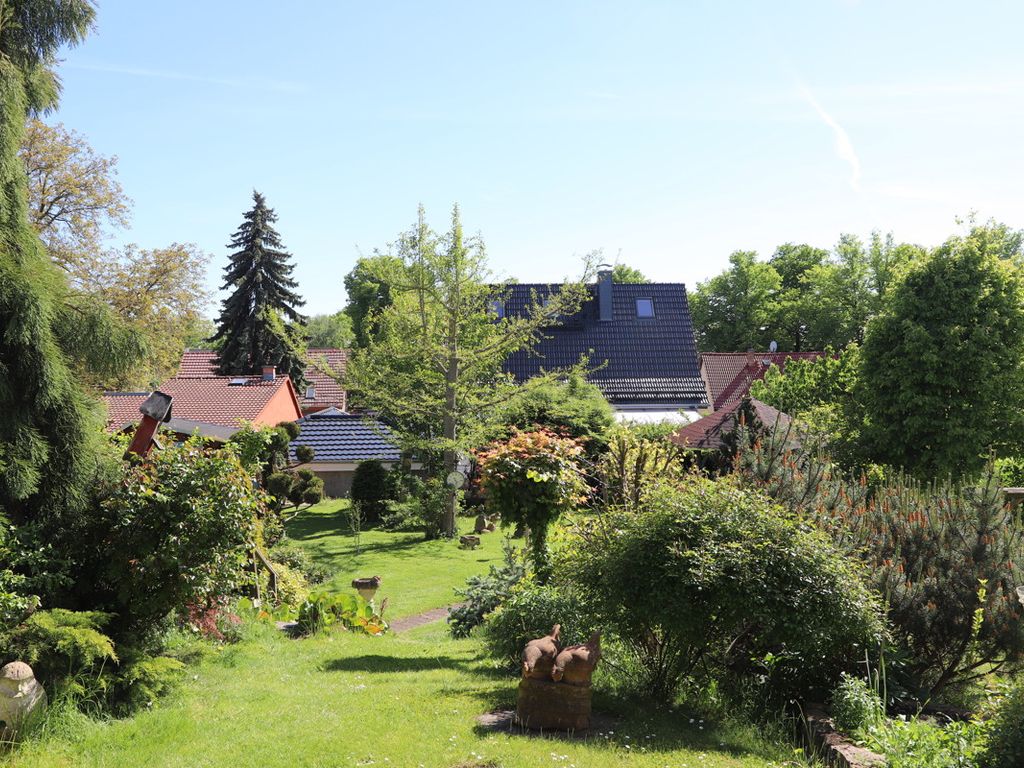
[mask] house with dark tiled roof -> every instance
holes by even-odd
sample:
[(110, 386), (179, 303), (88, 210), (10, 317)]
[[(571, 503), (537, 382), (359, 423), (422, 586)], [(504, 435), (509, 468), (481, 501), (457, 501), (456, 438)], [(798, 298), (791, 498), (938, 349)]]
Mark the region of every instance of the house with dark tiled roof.
[[(366, 416), (345, 413), (333, 407), (307, 415), (298, 421), (301, 431), (296, 440), (291, 443), (291, 461), (297, 462), (296, 447), (307, 446), (314, 450), (313, 461), (297, 466), (311, 470), (324, 481), (325, 495), (333, 497), (346, 497), (351, 488), (354, 471), (360, 462), (373, 459), (379, 461), (389, 469), (400, 463), (402, 456), (396, 436), (385, 424)], [(414, 470), (420, 469), (418, 463), (409, 467)]]
[[(610, 270), (599, 272), (598, 283), (589, 287), (589, 295), (579, 312), (544, 331), (544, 338), (532, 349), (515, 352), (505, 363), (503, 368), (521, 382), (541, 373), (575, 366), (583, 356), (589, 360), (588, 380), (597, 385), (614, 408), (619, 420), (656, 421), (666, 419), (684, 422), (698, 416), (698, 410), (707, 407), (707, 390), (701, 377), (685, 286), (679, 283), (613, 284)], [(525, 314), (535, 296), (540, 298), (559, 287), (539, 284), (512, 284), (495, 303), (496, 311), (512, 316)]]
[(668, 438), (671, 442), (688, 449), (702, 451), (718, 451), (726, 446), (728, 437), (735, 432), (741, 421), (749, 415), (760, 428), (786, 431), (791, 428), (792, 420), (790, 416), (759, 400), (752, 398), (738, 398), (731, 401), (718, 410), (678, 429)]
[[(302, 392), (298, 393), (303, 414), (307, 414), (333, 407), (343, 411), (347, 409), (347, 394), (340, 382), (344, 376), (347, 364), (348, 354), (346, 350), (334, 348), (309, 348), (307, 352), (307, 366), (304, 373), (306, 385)], [(186, 349), (183, 354), (179, 366), (177, 378), (199, 378), (217, 376), (217, 351), (205, 349)]]
[(741, 399), (748, 394), (753, 381), (762, 379), (772, 364), (784, 371), (787, 362), (791, 360), (815, 360), (826, 353), (818, 351), (802, 352), (758, 352), (750, 351), (743, 353), (702, 353), (700, 357), (700, 372), (707, 389), (708, 402), (715, 411), (728, 404)]
[[(262, 376), (177, 376), (162, 383), (158, 389), (172, 397), (171, 420), (164, 425), (163, 430), (185, 435), (196, 432), (212, 439), (227, 439), (244, 422), (272, 426), (284, 421), (297, 421), (302, 415), (298, 397), (289, 377), (277, 376), (273, 367), (267, 367)], [(107, 408), (107, 430), (116, 432), (130, 427), (140, 421), (139, 407), (150, 392), (107, 392), (101, 397)]]

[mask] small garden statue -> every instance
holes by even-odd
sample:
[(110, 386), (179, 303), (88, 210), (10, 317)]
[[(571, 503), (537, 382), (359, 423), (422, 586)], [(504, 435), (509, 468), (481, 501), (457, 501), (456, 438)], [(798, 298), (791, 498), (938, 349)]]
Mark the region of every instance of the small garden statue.
[(368, 602), (373, 599), (382, 581), (381, 577), (376, 575), (371, 577), (356, 578), (352, 582), (352, 587), (356, 589), (362, 598)]
[(555, 659), (551, 675), (552, 679), (557, 682), (564, 682), (571, 685), (590, 685), (593, 672), (601, 657), (600, 642), (600, 632), (594, 632), (586, 644), (570, 646), (562, 650)]
[(599, 632), (595, 632), (585, 644), (559, 648), (560, 626), (556, 624), (549, 635), (530, 641), (523, 650), (522, 677), (519, 685), (516, 720), (520, 725), (533, 729), (565, 730), (569, 731), (589, 729), (591, 708), (591, 677), (601, 656)]
[(42, 711), (46, 704), (46, 693), (42, 686), (38, 683), (30, 666), (20, 661), (14, 661), (0, 669), (0, 740), (7, 740), (16, 737), (18, 732), (34, 713)]
[(559, 651), (558, 644), (560, 633), (560, 624), (555, 624), (549, 635), (529, 642), (524, 649), (522, 659), (522, 668), (523, 676), (540, 679), (545, 679), (551, 676), (556, 657)]

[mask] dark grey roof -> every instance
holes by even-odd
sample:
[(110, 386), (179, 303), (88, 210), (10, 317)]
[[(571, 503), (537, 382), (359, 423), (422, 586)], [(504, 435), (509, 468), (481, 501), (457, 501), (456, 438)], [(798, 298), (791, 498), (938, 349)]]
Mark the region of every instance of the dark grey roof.
[(365, 416), (345, 413), (335, 408), (330, 408), (308, 415), (298, 420), (301, 431), (299, 437), (291, 443), (290, 454), (292, 461), (296, 461), (295, 446), (306, 445), (314, 449), (313, 463), (325, 462), (354, 463), (369, 459), (376, 459), (387, 462), (400, 461), (401, 455), (395, 436), (384, 424)]
[[(521, 381), (541, 373), (575, 365), (583, 355), (588, 355), (590, 368), (598, 368), (587, 378), (600, 387), (608, 400), (614, 404), (665, 404), (698, 406), (707, 402), (706, 388), (701, 378), (685, 286), (677, 283), (651, 283), (647, 284), (613, 284), (612, 289), (613, 318), (609, 321), (599, 320), (598, 290), (596, 285), (590, 286), (590, 296), (578, 313), (566, 319), (562, 325), (547, 329), (534, 350), (514, 353), (505, 363), (505, 369)], [(525, 314), (534, 293), (539, 297), (559, 287), (540, 284), (516, 284), (508, 287), (504, 302), (506, 315)], [(653, 300), (654, 318), (637, 318), (636, 301), (639, 297)]]

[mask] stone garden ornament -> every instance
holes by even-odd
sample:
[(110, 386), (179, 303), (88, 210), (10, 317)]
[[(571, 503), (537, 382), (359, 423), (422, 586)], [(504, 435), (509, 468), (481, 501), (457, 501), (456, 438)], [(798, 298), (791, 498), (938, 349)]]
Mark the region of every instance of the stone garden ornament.
[(595, 632), (585, 644), (560, 647), (560, 625), (556, 624), (549, 635), (530, 641), (524, 649), (522, 657), (522, 678), (519, 685), (516, 720), (520, 725), (533, 729), (565, 730), (569, 731), (589, 729), (591, 708), (591, 681), (593, 673), (601, 657), (600, 632)]
[(46, 693), (42, 686), (38, 683), (30, 666), (21, 661), (14, 661), (0, 669), (0, 738), (7, 739), (16, 737), (21, 729), (30, 721), (33, 716), (42, 712), (46, 704)]

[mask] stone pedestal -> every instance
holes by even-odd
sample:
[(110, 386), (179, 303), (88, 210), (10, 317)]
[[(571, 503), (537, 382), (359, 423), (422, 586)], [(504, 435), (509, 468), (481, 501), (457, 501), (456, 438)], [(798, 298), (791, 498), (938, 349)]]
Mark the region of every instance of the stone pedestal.
[(519, 725), (532, 729), (576, 731), (589, 729), (591, 712), (591, 687), (589, 683), (584, 685), (575, 685), (528, 677), (523, 677), (519, 686), (516, 713), (516, 721)]

